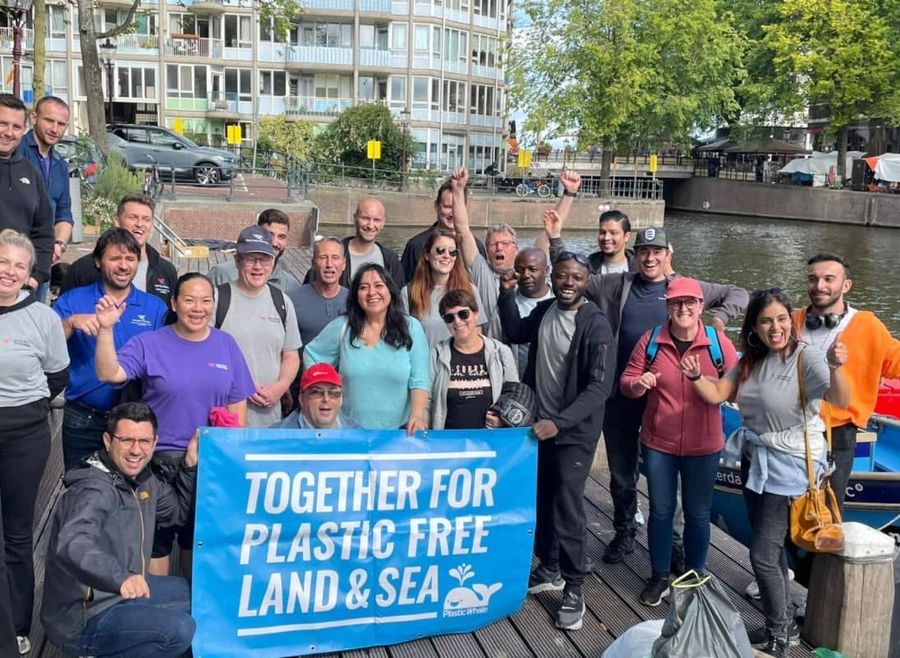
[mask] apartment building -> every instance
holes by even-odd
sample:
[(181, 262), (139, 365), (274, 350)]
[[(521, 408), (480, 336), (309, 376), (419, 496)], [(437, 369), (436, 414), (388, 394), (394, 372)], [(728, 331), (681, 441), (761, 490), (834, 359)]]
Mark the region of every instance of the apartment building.
[[(284, 39), (274, 34), (272, 23), (260, 20), (257, 3), (247, 0), (142, 0), (133, 33), (118, 36), (114, 70), (114, 120), (172, 126), (177, 118), (183, 121), (185, 133), (204, 136), (211, 145), (223, 143), (228, 125), (240, 124), (244, 141), (252, 144), (256, 119), (269, 114), (326, 124), (346, 108), (371, 101), (387, 105), (399, 125), (404, 122), (417, 145), (412, 166), (448, 169), (464, 164), (476, 170), (502, 162), (507, 109), (504, 59), (510, 28), (508, 0), (303, 0), (303, 12)], [(73, 108), (74, 129), (87, 124), (76, 11), (69, 3), (47, 0), (45, 81), (49, 92), (66, 99)], [(11, 91), (12, 29), (7, 15), (0, 16), (0, 76), (4, 91)], [(100, 0), (94, 21), (99, 32), (123, 21), (131, 0)], [(22, 95), (29, 97), (34, 64), (30, 57), (34, 35), (29, 21), (22, 67)]]

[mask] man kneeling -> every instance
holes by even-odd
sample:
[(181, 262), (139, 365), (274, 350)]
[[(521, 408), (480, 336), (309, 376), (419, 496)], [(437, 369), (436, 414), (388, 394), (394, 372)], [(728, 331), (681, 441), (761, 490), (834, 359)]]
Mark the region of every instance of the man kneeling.
[(157, 441), (157, 419), (149, 406), (138, 401), (118, 405), (109, 412), (103, 440), (105, 448), (88, 457), (83, 466), (69, 471), (64, 478), (66, 489), (55, 515), (46, 561), (46, 575), (41, 616), (49, 638), (68, 654), (97, 656), (136, 656), (175, 657), (189, 649), (196, 625), (190, 614), (190, 588), (185, 578), (147, 575), (155, 526), (181, 525), (189, 514), (196, 479), (197, 435), (189, 443), (174, 486), (160, 480), (147, 468)]

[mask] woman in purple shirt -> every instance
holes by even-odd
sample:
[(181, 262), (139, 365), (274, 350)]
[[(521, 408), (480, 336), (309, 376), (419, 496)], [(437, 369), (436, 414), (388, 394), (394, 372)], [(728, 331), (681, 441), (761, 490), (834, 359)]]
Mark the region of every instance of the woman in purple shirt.
[[(96, 372), (101, 381), (122, 385), (129, 380), (140, 380), (143, 400), (152, 408), (160, 422), (153, 460), (157, 470), (174, 480), (188, 443), (199, 427), (209, 425), (210, 412), (216, 407), (225, 407), (237, 416), (240, 427), (246, 424), (246, 399), (255, 392), (254, 382), (239, 347), (230, 335), (210, 326), (214, 305), (213, 287), (207, 278), (198, 273), (188, 273), (178, 279), (170, 304), (177, 317), (175, 324), (134, 337), (116, 353), (113, 342), (112, 328), (124, 311), (124, 303), (117, 307), (111, 297), (102, 297), (96, 309), (100, 329), (97, 339)], [(193, 522), (182, 528), (157, 530), (150, 572), (159, 575), (168, 574), (168, 560), (176, 533), (182, 549), (186, 574), (190, 574), (190, 550), (193, 539)]]

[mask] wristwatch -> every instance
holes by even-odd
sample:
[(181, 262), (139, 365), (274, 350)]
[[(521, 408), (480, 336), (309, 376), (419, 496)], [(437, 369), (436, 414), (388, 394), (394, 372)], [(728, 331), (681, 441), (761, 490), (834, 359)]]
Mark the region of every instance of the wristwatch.
[(564, 190), (563, 192), (563, 196), (573, 197), (577, 197), (577, 193), (575, 192), (571, 192), (568, 190)]

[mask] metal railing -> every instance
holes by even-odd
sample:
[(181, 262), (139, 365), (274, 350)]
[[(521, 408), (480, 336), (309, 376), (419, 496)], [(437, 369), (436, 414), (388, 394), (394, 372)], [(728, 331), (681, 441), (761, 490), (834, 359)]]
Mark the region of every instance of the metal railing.
[(208, 38), (185, 34), (176, 36), (172, 36), (166, 39), (165, 46), (165, 55), (173, 56), (210, 57), (218, 59), (223, 58), (223, 44), (221, 40)]
[(336, 116), (348, 108), (352, 106), (353, 102), (352, 98), (329, 98), (294, 96), (288, 96), (284, 98), (285, 104), (285, 114), (289, 116), (305, 115), (326, 116)]
[[(533, 155), (534, 159), (543, 162), (584, 163), (602, 163), (602, 150), (598, 148), (577, 151), (570, 149), (554, 149)], [(650, 154), (614, 154), (612, 163), (620, 166), (627, 165), (650, 166)], [(690, 165), (693, 160), (692, 156), (679, 153), (668, 153), (664, 154), (656, 154), (658, 166), (673, 165)]]

